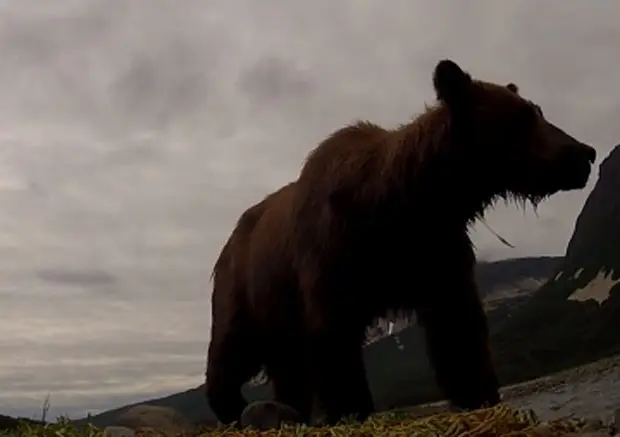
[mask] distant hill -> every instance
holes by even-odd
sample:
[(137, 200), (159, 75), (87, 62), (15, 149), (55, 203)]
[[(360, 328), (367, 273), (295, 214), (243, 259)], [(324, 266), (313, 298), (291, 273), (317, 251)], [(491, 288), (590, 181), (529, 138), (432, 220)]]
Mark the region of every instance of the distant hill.
[[(437, 395), (425, 354), (423, 340), (419, 328), (413, 325), (393, 336), (385, 337), (365, 347), (365, 358), (371, 386), (378, 408), (385, 409), (399, 405), (413, 403), (431, 395)], [(479, 263), (476, 273), (481, 295), (486, 297), (491, 303), (489, 311), (493, 318), (503, 319), (506, 313), (515, 311), (521, 304), (527, 300), (536, 287), (530, 286), (547, 279), (556, 271), (561, 261), (561, 257), (531, 257)], [(205, 401), (203, 386), (165, 397), (146, 401), (150, 404), (173, 407), (195, 422), (209, 423), (215, 420)], [(104, 426), (112, 422), (121, 413), (136, 404), (132, 404), (91, 416), (87, 420), (95, 425)], [(270, 397), (270, 389), (268, 385), (246, 386), (243, 391), (251, 399), (264, 399)], [(403, 386), (409, 389), (403, 392)]]
[(2, 415), (0, 413), (0, 436), (2, 433), (2, 431), (7, 431), (14, 430), (18, 428), (20, 424), (34, 425), (38, 425), (43, 424), (43, 422), (23, 417), (16, 418), (8, 416)]
[(492, 293), (502, 289), (518, 287), (522, 286), (524, 281), (532, 279), (547, 279), (561, 264), (562, 257), (556, 256), (543, 256), (539, 257), (530, 257), (506, 259), (492, 262), (478, 262), (476, 270), (476, 279), (481, 297), (485, 297)]

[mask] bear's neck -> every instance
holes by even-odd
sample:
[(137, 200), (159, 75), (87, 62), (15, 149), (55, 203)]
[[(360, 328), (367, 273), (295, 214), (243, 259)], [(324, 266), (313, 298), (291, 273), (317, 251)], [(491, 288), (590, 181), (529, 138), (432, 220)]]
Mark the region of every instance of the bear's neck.
[(436, 109), (435, 116), (440, 115), (437, 126), (430, 124), (421, 132), (417, 126), (404, 127), (398, 134), (403, 136), (399, 139), (401, 156), (391, 162), (394, 167), (393, 174), (402, 175), (394, 180), (392, 191), (401, 193), (401, 210), (410, 215), (409, 220), (427, 222), (436, 224), (443, 221), (446, 227), (465, 228), (483, 216), (484, 212), (501, 193), (483, 177), (489, 171), (480, 165), (482, 161), (465, 152), (475, 149), (467, 144), (457, 144), (449, 121), (445, 122), (445, 115), (439, 114), (442, 109)]

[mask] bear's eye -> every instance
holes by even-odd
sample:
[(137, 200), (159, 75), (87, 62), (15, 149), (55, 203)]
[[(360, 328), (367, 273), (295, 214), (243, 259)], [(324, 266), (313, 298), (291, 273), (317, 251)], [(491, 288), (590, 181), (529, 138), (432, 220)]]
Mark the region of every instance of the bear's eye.
[(544, 117), (543, 112), (541, 107), (535, 103), (529, 100), (527, 101), (529, 105), (530, 106), (531, 106), (536, 114), (541, 117)]
[(532, 126), (536, 123), (538, 118), (538, 114), (535, 108), (531, 105), (525, 105), (518, 110), (514, 121), (516, 129), (526, 129)]
[(544, 117), (542, 109), (539, 105), (535, 104), (533, 104), (534, 108), (536, 112), (540, 117)]

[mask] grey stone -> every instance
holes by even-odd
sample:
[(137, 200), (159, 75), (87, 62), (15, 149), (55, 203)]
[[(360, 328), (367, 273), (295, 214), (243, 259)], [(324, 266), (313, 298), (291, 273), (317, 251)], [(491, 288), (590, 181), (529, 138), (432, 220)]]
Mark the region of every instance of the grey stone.
[(557, 434), (548, 423), (541, 423), (541, 424), (534, 427), (528, 434), (532, 437), (555, 437)]
[(605, 430), (600, 430), (598, 431), (584, 432), (574, 433), (576, 437), (610, 437), (609, 431)]
[(534, 437), (550, 437), (554, 436), (571, 437), (610, 437), (612, 434), (602, 420), (598, 419), (587, 419), (585, 422), (583, 427), (577, 432), (569, 432), (558, 434), (558, 431), (554, 430), (552, 424), (543, 422), (532, 430), (531, 436)]
[(588, 419), (587, 421), (586, 419), (584, 426), (581, 430), (581, 433), (593, 432), (600, 431), (604, 429), (605, 429), (605, 425), (602, 420), (598, 419)]
[(150, 428), (167, 435), (186, 435), (194, 433), (195, 429), (194, 425), (181, 414), (172, 408), (145, 404), (141, 404), (130, 408), (119, 416), (113, 425), (129, 428), (135, 430), (142, 428)]
[(135, 437), (135, 431), (129, 428), (122, 426), (107, 426), (104, 430), (104, 437)]
[(248, 405), (241, 415), (240, 424), (241, 428), (251, 427), (260, 430), (265, 430), (279, 428), (284, 424), (293, 424), (301, 422), (301, 418), (298, 412), (290, 406), (272, 401), (259, 401)]
[[(527, 436), (536, 437), (555, 437), (559, 436), (564, 437), (610, 437), (610, 435), (606, 428), (604, 427), (594, 431), (586, 431), (583, 429), (578, 432), (558, 433), (550, 424), (546, 423), (542, 423), (534, 428), (532, 431), (528, 432)], [(593, 421), (591, 426), (595, 426), (595, 421)]]

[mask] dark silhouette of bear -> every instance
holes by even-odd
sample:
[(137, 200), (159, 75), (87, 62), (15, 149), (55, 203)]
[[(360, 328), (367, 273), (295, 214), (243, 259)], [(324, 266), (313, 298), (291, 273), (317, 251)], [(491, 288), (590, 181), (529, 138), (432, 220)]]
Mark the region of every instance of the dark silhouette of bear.
[(237, 421), (246, 405), (239, 388), (263, 366), (275, 389), (275, 400), (293, 407), (308, 422), (315, 406), (328, 424), (350, 415), (363, 420), (374, 408), (365, 373), (361, 347), (367, 325), (390, 309), (415, 310), (426, 332), (428, 352), (440, 388), (456, 408), (471, 409), (499, 403), (498, 384), (489, 353), (487, 323), (474, 280), (475, 256), (467, 229), (498, 198), (536, 204), (558, 191), (584, 188), (597, 153), (546, 120), (539, 106), (519, 95), (517, 87), (475, 80), (450, 59), (437, 63), (432, 78), (438, 102), (409, 123), (390, 130), (368, 122), (359, 122), (334, 132), (310, 153), (297, 179), (248, 209), (241, 217), (214, 266), (212, 306), (212, 328), (205, 387), (209, 403), (222, 423)]

